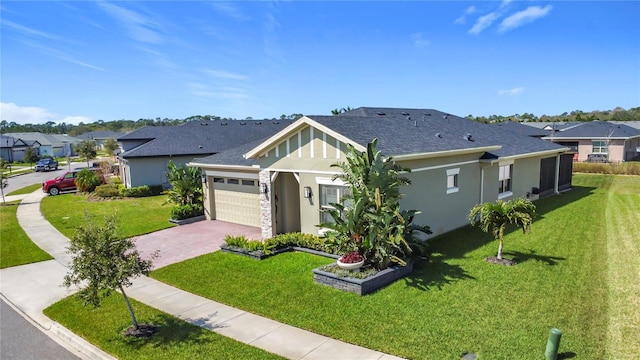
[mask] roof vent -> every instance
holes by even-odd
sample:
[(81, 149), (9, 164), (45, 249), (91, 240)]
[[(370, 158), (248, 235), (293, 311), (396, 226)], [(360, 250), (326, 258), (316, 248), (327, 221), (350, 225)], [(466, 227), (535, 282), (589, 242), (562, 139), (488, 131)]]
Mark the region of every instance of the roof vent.
[(281, 122), (277, 121), (272, 121), (272, 124), (278, 124)]
[(444, 119), (448, 119), (448, 115), (446, 114), (444, 114), (443, 117)]
[(430, 116), (431, 116), (431, 113), (426, 113), (423, 115)]
[(409, 116), (410, 114), (407, 112), (402, 112), (401, 114), (405, 116)]
[(263, 123), (260, 121), (253, 123), (256, 125), (260, 125)]
[(239, 122), (240, 125), (245, 125), (248, 123), (246, 122)]
[(201, 126), (208, 126), (209, 124), (205, 122), (203, 122), (202, 121)]
[(202, 145), (198, 145), (198, 148), (201, 149), (204, 147)]
[(228, 123), (226, 122), (221, 122), (220, 125), (228, 125)]
[(441, 133), (437, 133), (434, 135), (438, 138), (442, 138), (442, 134)]
[(377, 115), (382, 116), (387, 115), (383, 112), (377, 112)]
[(465, 140), (473, 142), (474, 141), (471, 134), (468, 133), (463, 136), (463, 137)]

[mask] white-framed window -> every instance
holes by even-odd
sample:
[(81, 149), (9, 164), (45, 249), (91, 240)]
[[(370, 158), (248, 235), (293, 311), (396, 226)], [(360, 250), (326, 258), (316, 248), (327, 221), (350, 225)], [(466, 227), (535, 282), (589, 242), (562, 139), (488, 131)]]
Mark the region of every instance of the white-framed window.
[(593, 140), (592, 143), (592, 153), (601, 153), (605, 154), (608, 153), (607, 142), (603, 140)]
[(499, 189), (499, 198), (506, 197), (512, 195), (512, 180), (513, 164), (508, 164), (506, 165), (500, 165), (499, 170), (499, 185), (498, 183)]
[[(343, 199), (349, 192), (349, 187), (342, 185), (329, 185), (319, 184), (320, 204), (320, 209), (335, 209), (331, 204), (335, 203), (338, 204), (342, 203)], [(330, 223), (334, 222), (333, 218), (329, 214), (324, 212), (320, 212), (320, 223)], [(349, 206), (346, 203), (345, 206)]]
[(459, 168), (454, 168), (456, 169), (448, 169), (446, 170), (447, 178), (447, 186), (446, 193), (449, 194), (454, 193), (459, 191), (458, 179), (460, 170)]

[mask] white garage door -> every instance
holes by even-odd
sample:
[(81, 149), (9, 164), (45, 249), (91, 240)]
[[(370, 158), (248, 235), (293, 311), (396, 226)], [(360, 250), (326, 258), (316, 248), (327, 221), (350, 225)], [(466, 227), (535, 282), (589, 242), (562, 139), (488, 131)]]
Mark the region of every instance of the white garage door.
[[(214, 182), (214, 198), (215, 216), (217, 220), (226, 221), (251, 226), (260, 227), (260, 199), (257, 185), (248, 185), (249, 181), (244, 181), (244, 186), (241, 179), (238, 184), (217, 182)], [(231, 179), (223, 179), (228, 181)]]

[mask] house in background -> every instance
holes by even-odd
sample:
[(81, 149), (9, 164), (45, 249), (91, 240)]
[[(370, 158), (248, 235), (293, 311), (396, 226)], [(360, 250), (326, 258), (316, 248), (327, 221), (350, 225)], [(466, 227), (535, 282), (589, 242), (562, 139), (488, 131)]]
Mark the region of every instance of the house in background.
[(74, 145), (80, 142), (82, 140), (70, 136), (58, 134), (45, 134), (38, 132), (23, 132), (19, 133), (7, 133), (7, 135), (20, 140), (27, 144), (35, 144), (36, 141), (39, 145), (39, 156), (43, 157), (45, 156), (58, 157), (73, 156), (77, 155), (74, 149)]
[(340, 201), (347, 191), (346, 184), (332, 178), (339, 171), (330, 165), (346, 159), (347, 143), (362, 151), (374, 138), (378, 138), (378, 149), (386, 156), (392, 156), (398, 164), (412, 170), (407, 176), (412, 182), (401, 191), (406, 195), (401, 201), (402, 208), (421, 210), (415, 222), (430, 226), (435, 236), (468, 224), (467, 213), (476, 203), (521, 197), (536, 198), (553, 194), (571, 188), (572, 154), (565, 154), (567, 147), (431, 109), (360, 108), (335, 116), (305, 116), (268, 138), (250, 143), (193, 161), (188, 165), (200, 167), (205, 172), (205, 212), (208, 218), (261, 227), (264, 239), (279, 233), (298, 231), (314, 234), (323, 233), (316, 225), (328, 220), (320, 210)]
[(524, 125), (523, 123), (511, 121), (504, 121), (493, 125), (505, 130), (515, 132), (519, 134), (528, 136), (532, 137), (541, 138), (547, 136), (549, 132), (540, 128)]
[(187, 163), (198, 157), (206, 157), (251, 141), (272, 135), (293, 122), (289, 120), (268, 121), (264, 120), (242, 120), (224, 121), (192, 121), (176, 126), (149, 126), (138, 129), (118, 138), (122, 151), (119, 155), (120, 165), (120, 173), (124, 184), (128, 187), (135, 187), (143, 185), (158, 185), (169, 186), (166, 175), (169, 161), (179, 166)]
[(111, 131), (93, 131), (78, 135), (75, 137), (83, 141), (88, 140), (92, 140), (96, 142), (97, 150), (101, 150), (105, 148), (104, 147), (105, 142), (109, 139), (113, 139), (115, 140), (126, 134), (123, 133)]
[(614, 163), (629, 161), (640, 156), (640, 129), (629, 126), (621, 122), (616, 123), (594, 120), (596, 121), (574, 123), (548, 124), (543, 129), (549, 133), (542, 139), (569, 147), (575, 154), (574, 161), (606, 161)]
[(11, 136), (5, 135), (0, 135), (0, 157), (6, 161), (11, 163), (15, 161), (24, 161), (24, 154), (27, 148), (33, 148), (36, 154), (39, 155), (40, 143), (34, 140), (28, 141), (20, 139), (15, 138)]

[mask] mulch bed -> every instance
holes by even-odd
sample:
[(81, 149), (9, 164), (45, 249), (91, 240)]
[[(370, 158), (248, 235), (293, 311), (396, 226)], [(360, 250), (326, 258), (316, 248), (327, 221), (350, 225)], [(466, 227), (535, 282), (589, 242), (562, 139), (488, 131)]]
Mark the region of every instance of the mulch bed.
[(147, 338), (153, 335), (157, 330), (158, 326), (150, 324), (139, 324), (138, 330), (132, 326), (127, 329), (123, 334), (124, 336), (128, 337)]
[(485, 260), (490, 263), (506, 266), (512, 266), (517, 265), (517, 262), (513, 260), (505, 259), (499, 259), (496, 257), (487, 257)]

